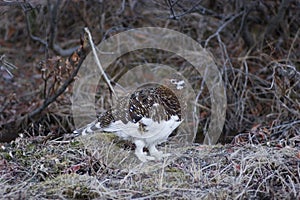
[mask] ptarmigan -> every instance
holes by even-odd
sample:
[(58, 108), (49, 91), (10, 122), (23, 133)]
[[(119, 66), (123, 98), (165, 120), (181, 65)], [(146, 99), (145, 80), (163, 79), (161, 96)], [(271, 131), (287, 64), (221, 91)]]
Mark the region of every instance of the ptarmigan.
[[(125, 97), (118, 99), (115, 107), (97, 117), (97, 119), (84, 127), (74, 131), (75, 134), (80, 135), (84, 135), (92, 133), (99, 130), (106, 132), (111, 132), (120, 137), (126, 140), (132, 141), (136, 145), (135, 154), (143, 163), (149, 160), (159, 160), (170, 155), (157, 150), (156, 145), (166, 141), (169, 136), (181, 123), (183, 121), (181, 104), (179, 100), (180, 96), (180, 91), (183, 90), (185, 84), (183, 80), (173, 79), (169, 79), (169, 84), (165, 85), (157, 85), (153, 87), (144, 88), (137, 90), (133, 93)], [(144, 147), (148, 148), (149, 155), (143, 151)]]

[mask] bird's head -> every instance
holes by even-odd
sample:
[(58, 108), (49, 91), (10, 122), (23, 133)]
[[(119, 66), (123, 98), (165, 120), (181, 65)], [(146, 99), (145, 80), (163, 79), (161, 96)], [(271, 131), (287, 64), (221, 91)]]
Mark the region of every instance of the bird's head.
[(182, 79), (171, 79), (169, 80), (172, 87), (173, 87), (177, 90), (181, 90), (185, 88), (185, 81)]
[(163, 79), (162, 84), (163, 86), (168, 88), (172, 90), (175, 94), (179, 94), (183, 92), (184, 88), (186, 88), (186, 80), (180, 76), (178, 75), (174, 75), (172, 76), (170, 77), (172, 78), (167, 78)]

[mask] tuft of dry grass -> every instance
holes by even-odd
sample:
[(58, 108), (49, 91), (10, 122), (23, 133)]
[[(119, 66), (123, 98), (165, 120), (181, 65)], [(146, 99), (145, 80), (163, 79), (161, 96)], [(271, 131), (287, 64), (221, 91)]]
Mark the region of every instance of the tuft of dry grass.
[(81, 137), (75, 140), (59, 140), (44, 141), (42, 137), (21, 138), (9, 144), (3, 145), (0, 154), (1, 161), (0, 170), (0, 192), (6, 200), (10, 198), (75, 199), (147, 199), (151, 198), (158, 199), (165, 199), (171, 197), (179, 199), (253, 199), (257, 198), (264, 199), (299, 199), (300, 181), (300, 151), (299, 146), (291, 147), (287, 146), (282, 148), (247, 144), (242, 146), (230, 145), (219, 145), (209, 146), (196, 144), (183, 147), (166, 144), (159, 148), (173, 153), (172, 157), (162, 161), (141, 163), (137, 160), (130, 149), (126, 149), (123, 144), (110, 134), (99, 133), (91, 136)]

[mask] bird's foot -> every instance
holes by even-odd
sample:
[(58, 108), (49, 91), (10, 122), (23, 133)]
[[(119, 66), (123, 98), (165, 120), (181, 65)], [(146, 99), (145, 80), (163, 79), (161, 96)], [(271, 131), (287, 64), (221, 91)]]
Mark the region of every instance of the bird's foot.
[(135, 154), (140, 161), (144, 162), (151, 161), (155, 160), (155, 157), (146, 155), (146, 153), (145, 152), (139, 153), (141, 152), (135, 152)]
[(156, 160), (162, 160), (164, 158), (171, 156), (171, 154), (169, 153), (164, 153), (161, 151), (157, 151), (157, 152), (150, 154), (152, 156), (156, 158)]
[(149, 151), (150, 155), (156, 158), (156, 160), (162, 160), (163, 158), (171, 156), (171, 154), (169, 153), (164, 153), (161, 151), (157, 150), (155, 146), (153, 146), (149, 148)]

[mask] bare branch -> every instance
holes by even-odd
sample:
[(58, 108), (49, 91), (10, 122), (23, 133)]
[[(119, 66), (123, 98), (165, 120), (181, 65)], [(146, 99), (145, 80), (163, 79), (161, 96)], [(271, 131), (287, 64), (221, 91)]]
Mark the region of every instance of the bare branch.
[[(184, 8), (185, 7), (181, 5), (179, 0), (177, 0), (174, 2), (170, 1), (172, 0), (167, 0), (167, 3), (170, 8), (172, 19), (178, 19), (188, 14), (195, 12), (199, 13), (202, 15), (208, 16), (212, 16), (218, 19), (223, 19), (221, 18), (225, 17), (211, 10), (206, 8), (201, 5), (202, 1), (199, 1), (189, 8), (188, 9)], [(176, 15), (174, 8), (175, 4), (183, 10), (183, 13), (179, 14)]]
[[(61, 95), (64, 93), (68, 86), (72, 83), (80, 68), (87, 54), (89, 46), (86, 44), (89, 42), (84, 40), (82, 44), (80, 49), (70, 56), (69, 59), (70, 64), (75, 68), (71, 75), (55, 93), (51, 96), (45, 99), (45, 100), (42, 105), (26, 115), (19, 118), (11, 122), (6, 123), (4, 124), (0, 124), (0, 140), (3, 141), (10, 141), (18, 137), (18, 131), (24, 128), (29, 124), (29, 122), (35, 121), (46, 108), (52, 103)], [(76, 54), (78, 59), (73, 59), (73, 54)]]
[(11, 63), (7, 61), (3, 58), (5, 58), (5, 55), (1, 55), (3, 56), (0, 56), (0, 67), (1, 71), (3, 69), (12, 77), (13, 77), (13, 73), (12, 75), (11, 70), (17, 69), (17, 67)]
[(230, 19), (223, 23), (214, 34), (210, 35), (208, 39), (205, 42), (204, 48), (205, 47), (207, 47), (208, 43), (210, 40), (218, 35), (219, 35), (219, 34), (224, 28), (238, 17), (244, 13), (244, 11), (243, 11), (239, 13), (234, 15), (231, 17), (230, 18)]
[[(47, 48), (49, 48), (53, 50), (56, 53), (62, 56), (67, 56), (71, 55), (74, 51), (80, 47), (80, 46), (73, 47), (68, 49), (62, 49), (59, 45), (55, 43), (56, 39), (57, 31), (57, 18), (59, 7), (59, 6), (61, 2), (62, 1), (58, 0), (57, 1), (55, 5), (51, 10), (51, 16), (50, 33), (49, 42), (39, 37), (34, 35), (31, 28), (30, 15), (29, 17), (28, 11), (31, 11), (27, 8), (23, 6), (22, 7), (26, 17), (26, 21), (27, 29), (29, 35), (31, 39), (38, 42), (42, 44)], [(52, 6), (49, 5), (50, 9)]]
[(92, 38), (91, 34), (88, 28), (86, 27), (85, 26), (84, 30), (88, 35), (88, 39), (91, 47), (92, 49), (93, 54), (97, 65), (101, 72), (101, 73), (104, 77), (104, 78), (110, 89), (113, 93), (116, 99), (118, 99), (118, 96), (117, 96), (113, 87), (111, 84), (111, 82), (103, 69), (100, 62), (97, 54), (96, 51)]

